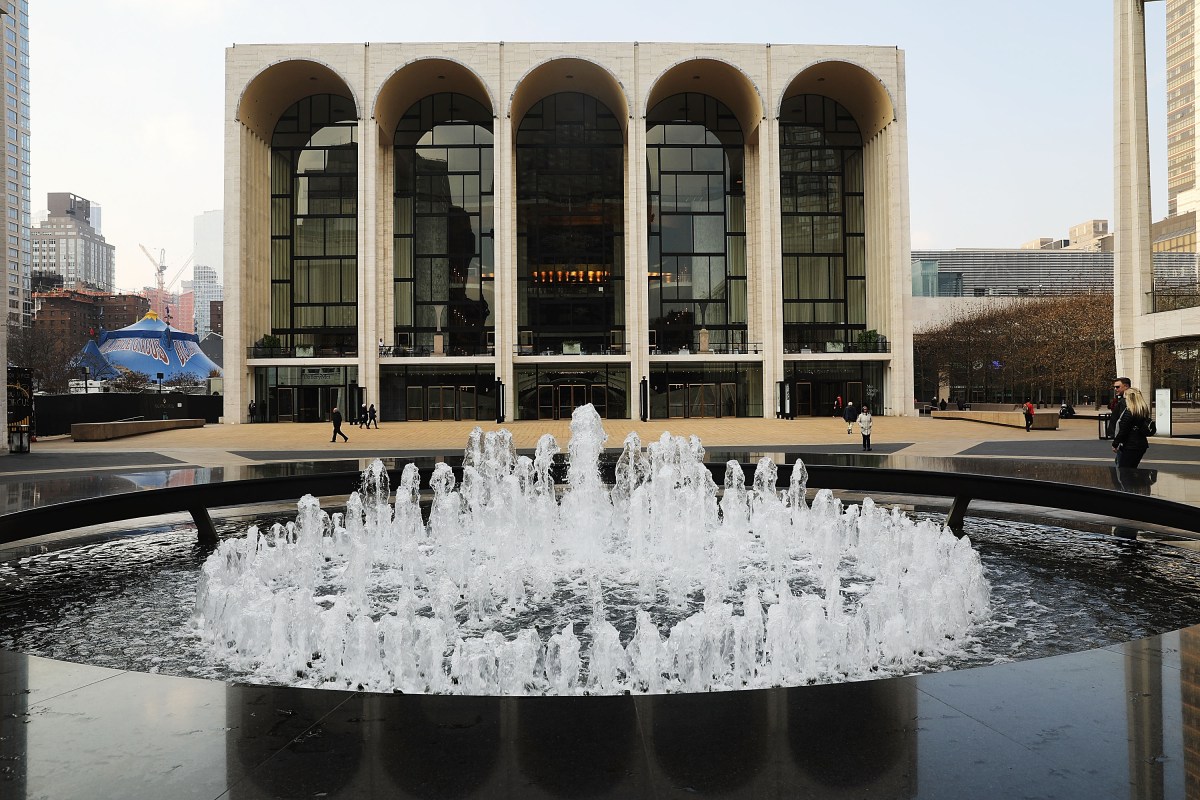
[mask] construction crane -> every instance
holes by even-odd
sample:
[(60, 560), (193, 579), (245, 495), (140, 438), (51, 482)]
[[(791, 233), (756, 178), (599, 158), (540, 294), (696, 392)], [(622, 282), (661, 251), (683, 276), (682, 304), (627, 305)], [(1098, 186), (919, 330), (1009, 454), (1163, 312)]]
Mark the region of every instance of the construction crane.
[(183, 264), (177, 271), (171, 279), (165, 283), (165, 291), (171, 291), (175, 284), (181, 277), (184, 271), (192, 262), (194, 258), (194, 253), (189, 255)]
[[(176, 283), (181, 277), (184, 272), (194, 259), (194, 253), (192, 253), (179, 268), (171, 279), (162, 286), (160, 286), (160, 292), (171, 292)], [(171, 313), (168, 311), (163, 320), (169, 325), (171, 324)], [(192, 322), (194, 327), (194, 318)]]
[(160, 249), (157, 261), (149, 250), (143, 245), (138, 244), (142, 251), (155, 267), (156, 275), (158, 309), (153, 309), (161, 318), (165, 316), (164, 311), (162, 307), (165, 303), (164, 280), (165, 274), (167, 268), (165, 258), (165, 250)]

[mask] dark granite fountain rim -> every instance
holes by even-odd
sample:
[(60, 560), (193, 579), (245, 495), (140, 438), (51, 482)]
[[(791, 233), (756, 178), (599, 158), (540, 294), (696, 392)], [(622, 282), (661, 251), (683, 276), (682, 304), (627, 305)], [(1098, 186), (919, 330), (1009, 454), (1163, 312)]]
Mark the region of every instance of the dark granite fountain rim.
[[(406, 695), (236, 684), (107, 669), (0, 651), (0, 730), (5, 796), (245, 797), (347, 795), (374, 797), (431, 796), (412, 791), (412, 770), (427, 770), (418, 785), (467, 788), (486, 796), (661, 796), (749, 791), (756, 796), (787, 797), (839, 788), (873, 796), (993, 797), (1018, 795), (1120, 797), (1139, 784), (1145, 792), (1164, 783), (1160, 774), (1188, 759), (1187, 727), (1196, 723), (1186, 704), (1172, 705), (1170, 684), (1200, 659), (1200, 626), (1096, 650), (967, 670), (859, 682), (706, 694), (546, 698), (491, 698)], [(1154, 753), (1141, 775), (1131, 753)], [(444, 747), (456, 747), (453, 764), (437, 758)]]

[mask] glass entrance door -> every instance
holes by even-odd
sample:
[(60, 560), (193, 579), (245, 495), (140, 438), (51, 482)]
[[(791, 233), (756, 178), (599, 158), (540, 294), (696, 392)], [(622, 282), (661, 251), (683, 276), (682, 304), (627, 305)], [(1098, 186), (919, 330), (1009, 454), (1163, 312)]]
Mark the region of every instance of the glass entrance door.
[(537, 387), (538, 405), (538, 419), (555, 419), (556, 395), (554, 385), (540, 385)]
[(474, 385), (458, 386), (458, 408), (459, 412), (458, 419), (463, 420), (475, 420), (477, 417), (477, 399), (476, 394), (477, 390)]
[(688, 417), (710, 417), (717, 416), (716, 402), (717, 396), (717, 388), (715, 384), (690, 384), (688, 393), (689, 401)]
[(812, 383), (807, 381), (796, 381), (795, 388), (793, 396), (794, 416), (814, 416), (813, 401), (813, 390)]
[(668, 414), (669, 418), (685, 418), (687, 409), (687, 396), (686, 385), (681, 383), (673, 383), (668, 385)]
[(538, 419), (569, 419), (576, 408), (591, 402), (603, 419), (606, 415), (606, 389), (603, 385), (575, 384), (542, 384), (537, 387)]
[(864, 401), (864, 393), (863, 382), (859, 381), (849, 381), (846, 385), (846, 400), (854, 402), (857, 407), (861, 408)]
[(294, 421), (295, 416), (293, 388), (288, 387), (280, 387), (276, 391), (277, 420), (283, 422), (289, 422)]
[(430, 386), (427, 391), (428, 407), (428, 420), (455, 420), (455, 386)]
[(558, 412), (557, 419), (570, 419), (575, 408), (590, 403), (588, 396), (588, 385), (563, 384), (557, 387), (558, 399)]

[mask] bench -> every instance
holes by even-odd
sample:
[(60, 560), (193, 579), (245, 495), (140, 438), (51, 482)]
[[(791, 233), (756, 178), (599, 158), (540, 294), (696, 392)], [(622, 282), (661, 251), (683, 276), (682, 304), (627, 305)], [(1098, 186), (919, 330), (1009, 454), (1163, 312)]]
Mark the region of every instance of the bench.
[[(936, 419), (954, 419), (1021, 428), (1025, 427), (1024, 413), (1020, 411), (999, 411), (977, 410), (964, 411), (950, 410), (943, 411), (933, 410), (930, 415)], [(1034, 414), (1032, 430), (1058, 430), (1059, 416), (1057, 412), (1047, 409)]]
[(79, 423), (71, 424), (71, 436), (74, 441), (103, 441), (160, 431), (187, 428), (199, 428), (205, 425), (205, 419), (169, 419), (165, 420), (147, 420)]

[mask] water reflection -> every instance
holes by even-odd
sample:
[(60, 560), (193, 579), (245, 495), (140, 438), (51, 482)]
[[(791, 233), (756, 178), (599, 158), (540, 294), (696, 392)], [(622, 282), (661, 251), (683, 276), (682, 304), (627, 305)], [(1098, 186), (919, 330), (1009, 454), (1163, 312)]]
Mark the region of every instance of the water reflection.
[(1200, 795), (1200, 628), (1193, 628), (1108, 650), (1053, 660), (919, 678), (708, 695), (581, 698), (422, 697), (237, 685), (129, 674), (0, 652), (0, 779), (5, 799), (76, 796), (85, 784), (94, 796), (293, 796), (438, 798), (471, 796), (568, 797), (632, 796), (797, 797), (1023, 796), (1127, 796), (1144, 800)]

